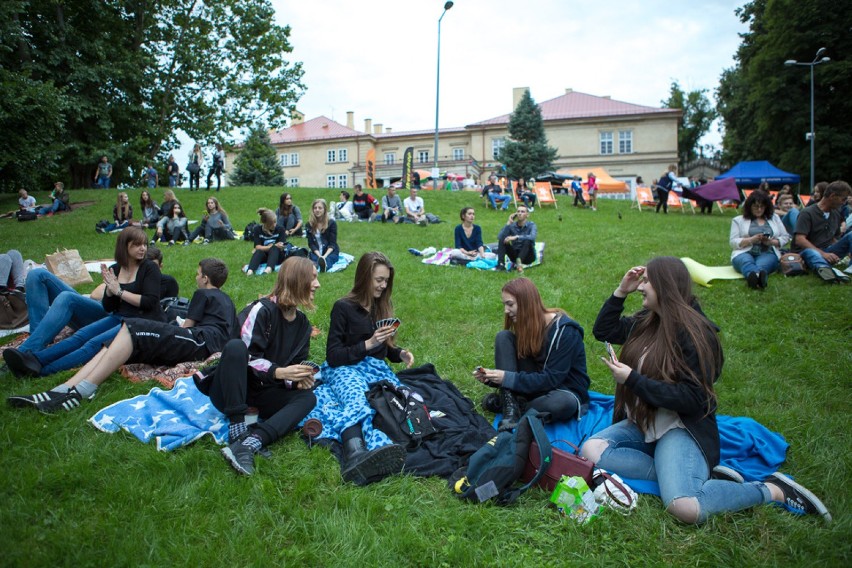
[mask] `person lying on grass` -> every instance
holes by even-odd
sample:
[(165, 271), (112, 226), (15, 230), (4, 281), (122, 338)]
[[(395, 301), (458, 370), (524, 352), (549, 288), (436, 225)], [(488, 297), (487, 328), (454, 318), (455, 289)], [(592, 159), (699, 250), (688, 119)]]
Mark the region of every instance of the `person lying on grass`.
[(214, 258), (200, 260), (197, 270), (196, 281), (198, 288), (191, 299), (186, 318), (180, 327), (163, 322), (132, 318), (126, 319), (109, 347), (105, 347), (70, 379), (52, 390), (34, 395), (10, 397), (9, 402), (17, 406), (33, 405), (44, 414), (61, 410), (69, 411), (78, 407), (83, 399), (91, 400), (102, 383), (123, 364), (128, 362), (173, 366), (182, 362), (203, 360), (222, 349), (224, 345), (238, 330), (235, 308), (230, 298), (220, 289), (227, 280), (228, 270), (224, 262)]
[[(593, 329), (597, 340), (623, 345), (619, 360), (613, 351), (609, 358), (603, 358), (616, 383), (613, 425), (592, 436), (582, 447), (581, 454), (603, 469), (629, 478), (657, 481), (667, 512), (686, 524), (702, 524), (713, 514), (738, 511), (765, 503), (779, 503), (795, 514), (820, 514), (828, 522), (832, 517), (823, 503), (809, 491), (779, 472), (775, 472), (762, 482), (744, 483), (741, 474), (720, 465), (720, 440), (716, 417), (716, 396), (713, 386), (721, 373), (724, 359), (716, 325), (705, 316), (692, 292), (689, 272), (681, 260), (674, 257), (657, 257), (644, 266), (631, 267), (599, 312)], [(632, 316), (621, 317), (626, 296), (637, 291), (643, 296), (642, 309)]]
[(586, 371), (586, 361), (582, 327), (559, 308), (546, 308), (534, 283), (526, 278), (516, 278), (506, 283), (501, 290), (504, 309), (504, 329), (496, 335), (494, 351), (495, 369), (477, 368), (474, 372), (475, 378), (490, 387), (498, 388), (500, 392), (487, 394), (482, 405), (487, 411), (504, 413), (498, 430), (513, 430), (525, 410), (531, 408), (548, 415), (548, 421), (565, 422), (580, 418), (587, 412), (589, 400), (588, 390), (590, 381)]
[[(316, 270), (311, 261), (303, 257), (291, 257), (284, 262), (270, 295), (254, 302), (240, 313), (240, 339), (231, 339), (225, 346), (218, 364), (195, 374), (194, 379), (200, 391), (210, 397), (211, 403), (229, 419), (229, 445), (221, 451), (227, 462), (241, 475), (254, 474), (254, 455), (296, 428), (297, 424), (315, 407), (316, 399), (313, 391), (315, 367), (303, 363), (309, 358), (311, 327), (308, 317), (297, 308), (312, 309), (316, 290), (320, 287)], [(262, 421), (249, 427), (244, 419), (249, 405), (257, 408)]]

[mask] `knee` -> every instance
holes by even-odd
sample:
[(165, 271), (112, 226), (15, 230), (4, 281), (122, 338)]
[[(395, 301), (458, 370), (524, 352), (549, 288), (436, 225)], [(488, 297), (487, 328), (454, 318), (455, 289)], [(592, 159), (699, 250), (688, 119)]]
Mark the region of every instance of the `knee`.
[(229, 355), (238, 356), (242, 355), (247, 354), (247, 347), (243, 341), (239, 339), (230, 339), (226, 344), (222, 351), (222, 356), (224, 357), (226, 352)]
[(668, 513), (672, 515), (680, 521), (686, 524), (695, 524), (699, 523), (700, 517), (700, 507), (696, 498), (692, 497), (677, 498), (670, 502), (666, 509)]
[(497, 333), (495, 340), (495, 349), (500, 348), (512, 347), (515, 343), (515, 338), (514, 333), (508, 330), (502, 330)]
[(609, 442), (606, 440), (596, 438), (592, 438), (585, 442), (581, 448), (580, 455), (593, 462), (598, 462), (604, 452), (609, 446)]

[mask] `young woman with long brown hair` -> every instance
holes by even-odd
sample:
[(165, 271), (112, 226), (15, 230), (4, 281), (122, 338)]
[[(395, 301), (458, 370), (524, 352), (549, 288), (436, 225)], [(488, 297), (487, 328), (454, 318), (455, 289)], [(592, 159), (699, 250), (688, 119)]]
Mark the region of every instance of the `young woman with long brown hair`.
[(113, 222), (98, 232), (110, 232), (124, 228), (132, 224), (133, 214), (133, 209), (126, 192), (119, 192), (117, 195), (116, 204), (113, 209)]
[(384, 434), (376, 429), (363, 427), (373, 413), (366, 396), (371, 384), (384, 379), (398, 385), (396, 377), (385, 361), (402, 362), (411, 367), (415, 361), (412, 353), (395, 345), (394, 337), (396, 330), (391, 324), (376, 328), (376, 323), (394, 316), (392, 298), (394, 269), (388, 258), (379, 251), (363, 254), (358, 263), (352, 290), (334, 304), (331, 313), (326, 355), (327, 365), (323, 367), (323, 380), (330, 387), (342, 409), (342, 438), (345, 463), (342, 470), (344, 480), (363, 485), (400, 471), (404, 464), (405, 448), (395, 444)]
[(301, 236), (303, 221), (299, 207), (293, 204), (292, 195), (285, 192), (280, 196), (279, 205), (275, 212), (277, 219), (276, 224), (283, 229), (285, 237), (294, 236)]
[(588, 407), (588, 390), (590, 382), (587, 374), (582, 327), (559, 308), (546, 308), (534, 283), (526, 278), (516, 278), (506, 283), (502, 290), (504, 329), (497, 334), (494, 351), (495, 369), (477, 368), (473, 375), (482, 383), (499, 389), (499, 394), (489, 394), (483, 401), (483, 407), (493, 412), (503, 412), (499, 430), (513, 429), (523, 411), (530, 408), (549, 414), (549, 421), (565, 421), (581, 418)]
[[(604, 469), (629, 478), (657, 481), (667, 511), (681, 521), (690, 524), (703, 523), (712, 514), (736, 511), (764, 503), (779, 502), (796, 514), (820, 514), (827, 520), (832, 519), (822, 502), (806, 489), (778, 472), (761, 482), (741, 483), (742, 477), (727, 468), (717, 468), (720, 458), (720, 441), (716, 418), (716, 397), (713, 386), (722, 371), (723, 355), (717, 328), (703, 313), (691, 290), (691, 278), (682, 260), (672, 257), (657, 257), (644, 266), (631, 268), (599, 312), (593, 333), (598, 340), (623, 345), (619, 360), (604, 359), (617, 384), (613, 425), (596, 434), (582, 446), (582, 454)], [(632, 316), (622, 317), (626, 296), (637, 291), (643, 296), (642, 309)]]
[[(312, 391), (314, 383), (314, 369), (301, 363), (309, 358), (311, 325), (307, 317), (300, 309), (313, 309), (316, 290), (320, 287), (316, 270), (310, 261), (302, 257), (291, 257), (283, 263), (272, 292), (244, 309), (240, 315), (240, 339), (231, 339), (225, 346), (217, 367), (194, 376), (200, 390), (209, 396), (214, 406), (229, 418), (229, 445), (221, 451), (227, 462), (240, 474), (251, 475), (254, 471), (254, 455), (293, 430), (314, 407), (316, 399)], [(257, 407), (262, 421), (250, 427), (245, 423), (245, 415), (249, 406)]]

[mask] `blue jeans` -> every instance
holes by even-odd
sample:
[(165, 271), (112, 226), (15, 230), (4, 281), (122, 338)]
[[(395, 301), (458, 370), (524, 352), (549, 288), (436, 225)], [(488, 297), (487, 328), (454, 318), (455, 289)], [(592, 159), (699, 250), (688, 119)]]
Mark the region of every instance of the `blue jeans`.
[[(328, 270), (338, 261), (339, 257), (338, 253), (333, 252), (326, 256), (326, 266)], [(315, 252), (310, 252), (309, 255), (310, 260), (314, 263), (315, 266), (318, 266), (318, 257), (313, 253)]]
[[(836, 242), (822, 250), (826, 252), (832, 253), (842, 258), (852, 251), (852, 233), (847, 233)], [(808, 267), (815, 270), (821, 267), (828, 267), (829, 263), (823, 258), (817, 250), (813, 249), (802, 249), (800, 254)]]
[(735, 269), (746, 277), (750, 274), (761, 270), (765, 270), (767, 274), (776, 271), (779, 265), (779, 261), (774, 252), (770, 252), (762, 253), (755, 257), (751, 253), (747, 252), (738, 255), (731, 260), (732, 264)]
[(110, 177), (106, 176), (98, 176), (97, 182), (97, 186), (100, 188), (105, 189), (109, 189), (110, 187), (110, 181), (111, 181)]
[(81, 328), (70, 337), (43, 350), (33, 353), (42, 365), (41, 376), (49, 375), (84, 365), (96, 355), (104, 345), (109, 344), (117, 334), (122, 324), (122, 318), (113, 315), (109, 315), (104, 318)]
[(790, 236), (795, 238), (795, 228), (800, 212), (798, 208), (793, 208), (786, 214), (781, 218), (782, 223)]
[(177, 185), (178, 176), (176, 175), (170, 175), (169, 178), (169, 187), (172, 188), (176, 187)]
[(502, 194), (497, 194), (489, 192), (488, 198), (493, 208), (497, 210), (497, 202), (502, 203), (502, 209), (507, 211), (509, 202), (512, 198), (508, 195)]
[(129, 225), (129, 221), (123, 221), (125, 222), (118, 223), (114, 222), (109, 224), (108, 226), (104, 228), (104, 231), (108, 233), (116, 230), (125, 228)]
[(36, 327), (31, 327), (31, 334), (19, 349), (23, 351), (38, 351), (44, 349), (69, 322), (75, 321), (78, 329), (103, 318), (107, 315), (100, 302), (84, 296), (73, 290), (61, 292), (50, 305), (50, 309), (46, 313)]
[(58, 199), (54, 199), (52, 206), (49, 207), (47, 206), (40, 208), (37, 212), (38, 215), (45, 215), (49, 213), (55, 213), (58, 211), (67, 209), (67, 207), (62, 201)]
[[(62, 292), (78, 293), (72, 287), (45, 269), (32, 269), (27, 275), (26, 282), (26, 295), (30, 325), (31, 330), (36, 329), (54, 301)], [(72, 323), (78, 328), (86, 325), (92, 321), (81, 322), (72, 318)]]
[(772, 501), (769, 489), (761, 482), (740, 483), (709, 479), (709, 468), (703, 453), (687, 430), (679, 428), (668, 431), (655, 443), (644, 442), (644, 435), (634, 423), (625, 420), (608, 427), (591, 438), (605, 440), (609, 443), (597, 464), (601, 468), (628, 478), (658, 481), (661, 497), (666, 508), (677, 498), (696, 498), (699, 505), (699, 523), (704, 522), (710, 516), (717, 513), (737, 511)]

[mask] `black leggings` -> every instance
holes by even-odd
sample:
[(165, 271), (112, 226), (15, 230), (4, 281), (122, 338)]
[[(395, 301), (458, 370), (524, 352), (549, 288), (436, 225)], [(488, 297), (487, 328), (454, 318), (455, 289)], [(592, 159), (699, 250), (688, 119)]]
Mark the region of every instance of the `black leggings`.
[(668, 201), (670, 190), (663, 189), (658, 187), (656, 191), (658, 202), (656, 207), (656, 211), (659, 212), (660, 208), (663, 208), (664, 213), (667, 213), (668, 207), (667, 203)]
[(256, 407), (263, 421), (251, 426), (252, 432), (260, 435), (264, 447), (269, 445), (296, 428), (298, 424), (316, 406), (316, 398), (312, 390), (291, 389), (285, 388), (284, 383), (269, 384), (261, 383), (248, 366), (249, 357), (246, 345), (240, 339), (232, 339), (225, 346), (218, 366), (206, 381), (205, 389), (214, 406), (228, 417), (232, 423), (242, 422), (249, 406)]
[(265, 262), (268, 268), (273, 270), (284, 260), (285, 252), (274, 245), (269, 251), (263, 251), (255, 250), (250, 260), (248, 268), (249, 270), (256, 271), (260, 264)]
[(498, 245), (498, 250), (497, 255), (499, 264), (504, 264), (506, 255), (512, 262), (517, 264), (519, 260), (524, 264), (531, 264), (535, 259), (535, 252), (534, 241), (524, 239), (514, 241), (508, 245), (501, 241)]

